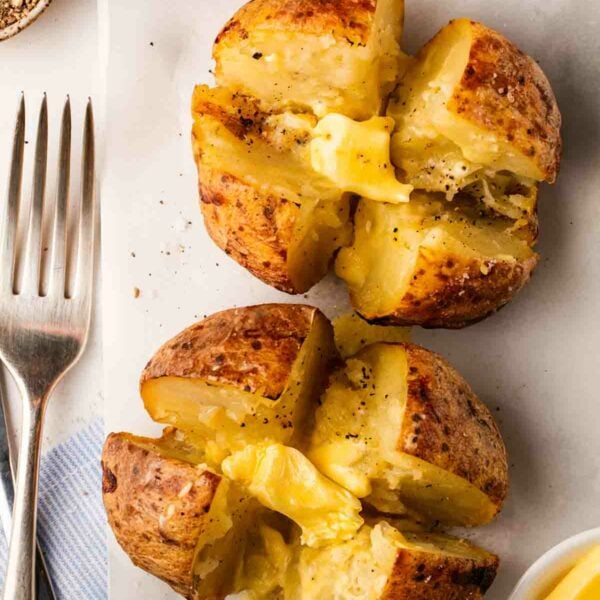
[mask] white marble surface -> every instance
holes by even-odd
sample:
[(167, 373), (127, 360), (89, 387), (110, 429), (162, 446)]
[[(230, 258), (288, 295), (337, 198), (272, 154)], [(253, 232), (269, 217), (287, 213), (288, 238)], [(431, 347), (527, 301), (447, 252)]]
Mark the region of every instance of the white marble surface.
[[(595, 254), (600, 242), (598, 149), (600, 78), (597, 68), (600, 43), (597, 2), (590, 0), (506, 0), (492, 3), (481, 0), (409, 0), (407, 7), (407, 45), (414, 50), (452, 16), (471, 16), (499, 29), (539, 60), (554, 84), (565, 119), (565, 162), (558, 186), (542, 189), (540, 251), (544, 259), (532, 282), (509, 307), (491, 319), (462, 332), (416, 332), (416, 340), (447, 355), (496, 413), (510, 450), (512, 489), (506, 509), (497, 522), (472, 536), (502, 556), (503, 564), (489, 600), (505, 600), (518, 578), (535, 558), (563, 538), (600, 523), (600, 410), (596, 385), (600, 371), (598, 315), (598, 263)], [(197, 204), (195, 174), (189, 147), (188, 99), (194, 83), (210, 81), (210, 47), (215, 34), (240, 1), (132, 0), (125, 2), (99, 0), (110, 25), (105, 171), (103, 175), (103, 251), (106, 420), (110, 430), (157, 431), (143, 411), (136, 383), (142, 367), (158, 345), (191, 322), (218, 309), (264, 301), (303, 301), (279, 294), (258, 282), (214, 247), (203, 230)], [(111, 538), (111, 598), (122, 600), (132, 597), (170, 598), (174, 595), (160, 582), (134, 568)], [(347, 306), (343, 289), (328, 279), (307, 297), (333, 315)], [(133, 287), (141, 289), (141, 297), (134, 299)]]
[[(70, 94), (73, 110), (73, 195), (78, 193), (80, 147), (83, 128), (83, 114), (88, 96), (92, 96), (99, 114), (102, 106), (103, 78), (99, 76), (97, 10), (96, 0), (55, 0), (38, 21), (15, 37), (0, 43), (0, 198), (5, 198), (14, 123), (21, 90), (25, 93), (27, 104), (27, 138), (23, 196), (26, 211), (31, 186), (35, 131), (40, 101), (44, 92), (48, 94), (50, 123), (50, 145), (47, 199), (52, 203), (56, 187), (57, 142), (62, 105), (67, 94)], [(102, 414), (102, 362), (100, 336), (100, 312), (98, 303), (93, 328), (88, 349), (77, 366), (57, 388), (49, 406), (44, 436), (44, 451), (65, 440), (95, 417)], [(20, 410), (19, 399), (8, 375), (7, 383), (14, 419), (18, 424)]]

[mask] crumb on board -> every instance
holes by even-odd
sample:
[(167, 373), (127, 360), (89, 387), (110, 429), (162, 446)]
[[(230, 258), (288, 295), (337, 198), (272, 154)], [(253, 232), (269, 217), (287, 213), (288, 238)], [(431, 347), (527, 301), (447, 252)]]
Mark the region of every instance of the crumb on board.
[(176, 219), (176, 220), (173, 225), (173, 228), (176, 232), (181, 233), (185, 232), (188, 229), (189, 225), (189, 221), (181, 216)]
[(136, 287), (133, 288), (133, 297), (136, 299), (140, 297), (141, 293), (141, 292), (140, 288), (136, 286)]

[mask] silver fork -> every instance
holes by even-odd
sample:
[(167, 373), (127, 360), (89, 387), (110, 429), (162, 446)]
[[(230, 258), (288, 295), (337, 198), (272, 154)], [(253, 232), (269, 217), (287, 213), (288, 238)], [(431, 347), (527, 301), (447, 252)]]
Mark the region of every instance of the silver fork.
[[(39, 115), (36, 145), (33, 183), (22, 284), (17, 283), (18, 236), (17, 232), (23, 165), (25, 126), (25, 101), (21, 98), (15, 131), (7, 201), (3, 218), (0, 251), (0, 358), (14, 378), (22, 397), (22, 424), (8, 565), (3, 594), (3, 600), (29, 600), (35, 598), (34, 578), (38, 476), (43, 418), (48, 399), (58, 382), (80, 357), (86, 345), (91, 316), (95, 237), (95, 164), (93, 119), (91, 99), (87, 105), (83, 143), (82, 180), (76, 267), (69, 270), (67, 240), (67, 215), (70, 175), (71, 115), (69, 98), (64, 105), (60, 140), (58, 185), (51, 245), (52, 251), (47, 292), (42, 288), (42, 223), (47, 165), (48, 125), (47, 99), (44, 95)], [(76, 276), (72, 287), (67, 280), (70, 271)]]

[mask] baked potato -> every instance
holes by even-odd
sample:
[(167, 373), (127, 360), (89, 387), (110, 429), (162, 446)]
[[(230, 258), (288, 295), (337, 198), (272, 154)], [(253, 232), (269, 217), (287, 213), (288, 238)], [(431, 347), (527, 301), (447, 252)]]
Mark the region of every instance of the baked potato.
[(382, 205), (362, 199), (355, 216), (355, 235), (353, 245), (339, 253), (335, 272), (348, 283), (354, 307), (363, 317), (384, 323), (415, 324), (432, 327), (460, 327), (482, 319), (507, 303), (529, 278), (539, 259), (532, 248), (537, 238), (537, 205), (538, 181), (555, 181), (561, 153), (560, 116), (550, 85), (536, 63), (499, 34), (478, 23), (463, 19), (451, 22), (423, 49), (392, 96), (387, 114), (397, 122), (392, 139), (392, 158), (401, 180), (417, 187), (408, 206)]
[(258, 98), (268, 111), (310, 111), (319, 116), (334, 112), (356, 119), (364, 119), (378, 114), (401, 73), (404, 62), (399, 43), (402, 32), (404, 0), (253, 0), (240, 9), (226, 25), (216, 39), (213, 54), (216, 64), (215, 76), (219, 85)]
[[(395, 163), (419, 189), (442, 192), (449, 198), (478, 178), (492, 180), (497, 173), (504, 173), (514, 179), (510, 187), (533, 187), (536, 181), (555, 182), (558, 170), (561, 150), (560, 126), (561, 118), (551, 86), (537, 63), (500, 34), (479, 23), (459, 18), (443, 28), (424, 48), (392, 97), (388, 111), (397, 124), (392, 140), (392, 155)], [(510, 198), (501, 198), (497, 202), (511, 204)]]
[(285, 597), (296, 600), (313, 600), (318, 598), (388, 600), (480, 600), (494, 580), (498, 566), (497, 557), (465, 541), (438, 534), (400, 533), (385, 521), (381, 521), (374, 526), (365, 525), (355, 538), (343, 544), (330, 546), (320, 549), (301, 547), (298, 570), (290, 585), (292, 593)]
[(154, 420), (172, 426), (199, 440), (208, 451), (222, 458), (227, 451), (242, 449), (246, 444), (272, 440), (287, 444), (301, 445), (305, 432), (304, 424), (313, 412), (325, 384), (331, 362), (336, 358), (333, 331), (330, 323), (318, 309), (302, 305), (283, 305), (271, 304), (224, 311), (211, 316), (187, 329), (165, 344), (148, 363), (141, 376), (140, 389), (146, 409)]
[[(392, 158), (401, 179), (421, 190), (413, 195), (409, 206), (383, 206), (362, 199), (356, 213), (354, 244), (340, 253), (335, 272), (348, 283), (354, 307), (363, 317), (385, 323), (412, 324), (434, 327), (460, 327), (482, 319), (507, 303), (529, 278), (539, 259), (532, 248), (537, 238), (537, 204), (538, 182), (556, 180), (561, 151), (560, 116), (550, 84), (536, 63), (499, 34), (478, 23), (464, 19), (451, 22), (423, 49), (391, 98), (387, 114), (397, 122), (392, 139)], [(380, 260), (383, 252), (389, 260)]]
[(326, 275), (336, 251), (351, 241), (350, 202), (348, 196), (333, 186), (327, 179), (311, 169), (309, 143), (316, 120), (309, 115), (284, 114), (270, 115), (261, 111), (256, 100), (221, 88), (211, 89), (205, 86), (196, 86), (193, 101), (193, 147), (199, 173), (199, 185), (202, 211), (208, 233), (220, 248), (255, 275), (276, 288), (289, 293), (304, 293)]
[[(266, 515), (263, 509), (226, 478), (202, 464), (195, 464), (197, 451), (174, 440), (172, 435), (156, 440), (121, 434), (110, 434), (103, 451), (103, 497), (110, 524), (120, 544), (136, 565), (169, 583), (177, 593), (194, 600), (213, 600), (230, 594), (248, 592), (254, 600), (313, 600), (317, 598), (370, 598), (389, 600), (411, 597), (430, 600), (480, 598), (494, 579), (498, 564), (498, 558), (464, 541), (438, 534), (400, 532), (386, 521), (372, 521), (348, 539), (317, 548), (302, 545), (298, 536), (288, 542), (290, 526), (276, 517)], [(189, 449), (191, 454), (181, 458)]]
[(231, 481), (202, 464), (195, 464), (199, 452), (178, 441), (172, 431), (157, 441), (128, 434), (110, 434), (103, 450), (103, 498), (110, 524), (119, 542), (135, 564), (170, 584), (174, 590), (189, 600), (222, 600), (230, 594), (246, 594), (254, 600), (313, 600), (317, 598), (370, 598), (390, 600), (411, 597), (433, 600), (449, 598), (480, 598), (494, 578), (498, 562), (496, 557), (465, 542), (437, 534), (401, 533), (385, 521), (365, 525), (350, 539), (317, 549), (302, 545), (298, 536), (290, 536), (290, 525), (275, 515), (270, 515)]
[[(221, 104), (232, 108), (216, 111), (194, 98), (194, 145), (207, 230), (219, 246), (263, 281), (289, 293), (303, 293), (323, 277), (336, 255), (335, 273), (347, 283), (354, 309), (366, 319), (381, 324), (460, 328), (483, 319), (505, 305), (528, 281), (539, 259), (533, 249), (538, 237), (537, 202), (540, 182), (555, 182), (561, 158), (561, 117), (551, 86), (538, 65), (500, 34), (477, 22), (459, 18), (442, 29), (415, 58), (407, 58), (397, 45), (402, 25), (403, 2), (346, 0), (342, 3), (287, 0), (252, 0), (227, 25), (214, 43), (218, 89), (201, 93), (222, 95)], [(306, 224), (299, 235), (298, 222)]]
[(109, 523), (119, 543), (135, 564), (163, 580), (184, 597), (217, 598), (229, 592), (222, 587), (231, 583), (224, 577), (235, 564), (235, 548), (245, 539), (246, 531), (262, 509), (251, 497), (198, 459), (198, 450), (174, 439), (173, 434), (157, 440), (121, 433), (108, 435), (102, 454), (103, 481), (102, 485), (103, 499)]
[(512, 222), (503, 217), (496, 217), (464, 200), (456, 199), (450, 203), (439, 197), (419, 191), (413, 195), (409, 204), (394, 205), (366, 200), (360, 201), (354, 217), (354, 239), (352, 245), (340, 251), (335, 264), (335, 273), (347, 283), (354, 309), (364, 318), (379, 324), (414, 325), (429, 327), (460, 328), (484, 318), (508, 302), (527, 282), (539, 259), (526, 239), (511, 232)]
[[(103, 451), (103, 496), (109, 522), (120, 544), (136, 565), (160, 577), (189, 600), (215, 600), (239, 592), (254, 600), (310, 600), (323, 597), (349, 600), (353, 598), (396, 599), (481, 598), (494, 577), (499, 559), (487, 552), (430, 530), (441, 525), (475, 526), (491, 521), (501, 508), (508, 487), (506, 450), (492, 416), (466, 383), (441, 357), (406, 341), (405, 329), (372, 326), (353, 315), (338, 320), (336, 331), (324, 315), (311, 306), (272, 304), (221, 311), (190, 327), (161, 347), (142, 372), (140, 390), (147, 410), (154, 420), (169, 425), (161, 439), (153, 440), (122, 433), (109, 435)], [(336, 350), (336, 340), (345, 356), (345, 362)]]
[(477, 526), (491, 521), (500, 510), (508, 492), (508, 470), (505, 446), (492, 416), (461, 376), (437, 354), (410, 343), (379, 343), (364, 348), (335, 372), (317, 410), (311, 443), (306, 454), (320, 471), (385, 514), (418, 514), (445, 525)]

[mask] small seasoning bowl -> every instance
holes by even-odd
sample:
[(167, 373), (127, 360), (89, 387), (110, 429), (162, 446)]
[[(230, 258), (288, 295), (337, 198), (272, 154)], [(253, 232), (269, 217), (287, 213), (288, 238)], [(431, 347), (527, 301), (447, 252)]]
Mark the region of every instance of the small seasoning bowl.
[(559, 582), (592, 548), (600, 544), (600, 527), (582, 533), (566, 540), (543, 555), (526, 573), (518, 584), (509, 600), (540, 600), (546, 597)]
[[(51, 4), (52, 0), (39, 0), (30, 10), (26, 11), (22, 17), (16, 21), (0, 29), (0, 41), (5, 40), (17, 34), (35, 21), (42, 13)], [(26, 5), (26, 0), (22, 0), (22, 4)]]

